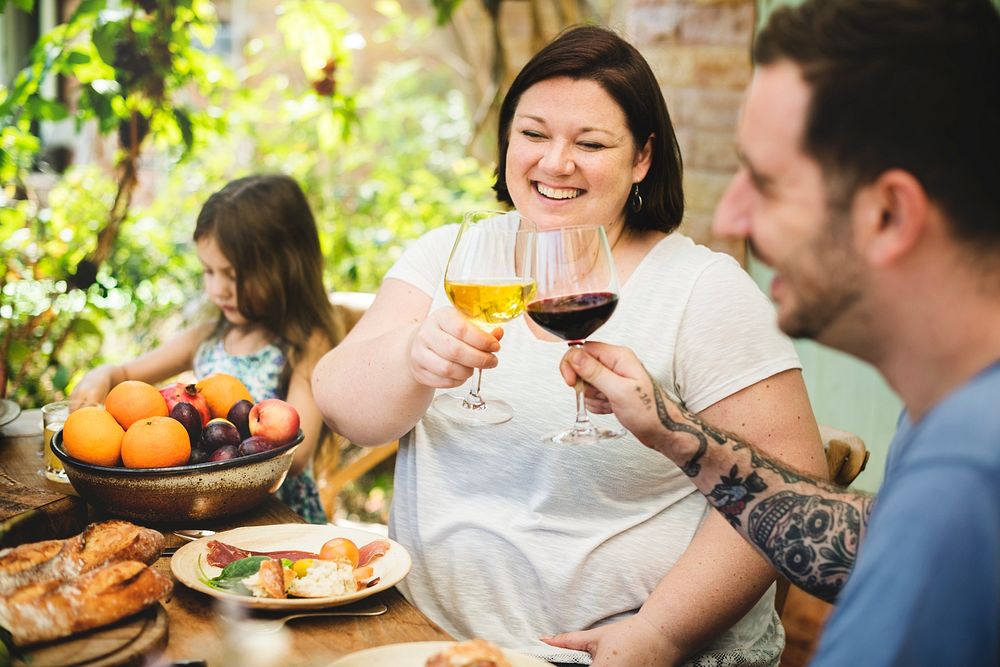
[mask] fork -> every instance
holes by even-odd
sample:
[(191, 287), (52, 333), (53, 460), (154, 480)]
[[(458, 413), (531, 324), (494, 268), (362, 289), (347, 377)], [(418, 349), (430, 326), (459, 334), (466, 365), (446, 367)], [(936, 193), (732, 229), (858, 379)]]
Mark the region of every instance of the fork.
[(353, 610), (337, 610), (314, 612), (297, 613), (273, 619), (251, 618), (240, 621), (244, 630), (260, 633), (273, 633), (278, 631), (289, 621), (300, 618), (366, 616), (377, 616), (385, 613), (388, 609), (384, 603), (369, 608)]

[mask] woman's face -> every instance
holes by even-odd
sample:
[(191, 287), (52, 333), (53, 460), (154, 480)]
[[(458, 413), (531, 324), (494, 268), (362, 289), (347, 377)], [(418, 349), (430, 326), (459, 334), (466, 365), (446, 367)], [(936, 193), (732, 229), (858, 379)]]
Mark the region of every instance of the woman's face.
[(642, 180), (648, 170), (651, 157), (651, 144), (648, 140), (640, 150), (635, 146), (622, 109), (595, 81), (560, 77), (538, 82), (523, 92), (513, 115), (506, 158), (505, 180), (512, 200), (517, 210), (543, 230), (571, 225), (602, 224), (609, 229), (625, 220), (625, 209), (634, 183)]
[(214, 304), (219, 307), (226, 319), (234, 326), (239, 326), (247, 324), (247, 320), (238, 310), (237, 294), (236, 271), (222, 252), (213, 236), (204, 236), (196, 242), (197, 254), (203, 267), (203, 280), (205, 293)]

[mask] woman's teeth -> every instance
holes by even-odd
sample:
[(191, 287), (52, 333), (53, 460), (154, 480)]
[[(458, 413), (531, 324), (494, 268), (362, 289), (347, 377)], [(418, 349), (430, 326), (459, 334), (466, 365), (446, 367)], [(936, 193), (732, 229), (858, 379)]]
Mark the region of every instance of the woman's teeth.
[(548, 198), (561, 200), (575, 198), (581, 193), (581, 190), (574, 188), (552, 188), (539, 183), (535, 185), (539, 193)]

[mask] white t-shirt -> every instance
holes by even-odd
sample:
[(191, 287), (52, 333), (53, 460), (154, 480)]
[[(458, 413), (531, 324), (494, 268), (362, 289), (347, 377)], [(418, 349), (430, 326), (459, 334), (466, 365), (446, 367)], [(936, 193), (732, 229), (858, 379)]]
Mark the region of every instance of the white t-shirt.
[[(557, 367), (567, 344), (538, 340), (521, 318), (506, 325), (497, 368), (483, 372), (482, 396), (504, 398), (515, 410), (514, 419), (502, 425), (462, 426), (431, 409), (399, 443), (389, 533), (410, 551), (414, 567), (399, 587), (407, 598), (454, 637), (481, 637), (513, 649), (558, 661), (589, 663), (588, 655), (547, 646), (536, 637), (589, 628), (635, 613), (683, 552), (711, 507), (675, 464), (632, 437), (591, 445), (562, 446), (544, 443), (540, 437), (570, 427), (575, 417), (574, 391), (563, 382)], [(632, 347), (660, 383), (695, 412), (772, 375), (801, 365), (791, 344), (777, 329), (772, 306), (735, 260), (674, 233), (653, 247), (622, 287), (616, 312), (590, 339)], [(386, 276), (409, 283), (434, 298), (431, 310), (450, 305), (443, 289), (443, 272), (457, 228), (456, 224), (432, 230), (410, 246)], [(761, 654), (746, 664), (776, 664), (784, 639), (773, 610), (773, 593), (768, 593), (747, 615), (708, 647), (731, 655), (734, 646)], [(596, 425), (619, 426), (613, 415), (592, 415)]]

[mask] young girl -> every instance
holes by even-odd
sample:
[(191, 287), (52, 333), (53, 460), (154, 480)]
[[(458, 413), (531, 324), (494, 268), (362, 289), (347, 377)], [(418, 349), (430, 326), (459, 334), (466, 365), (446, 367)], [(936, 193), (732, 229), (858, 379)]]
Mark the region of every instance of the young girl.
[(343, 326), (337, 321), (322, 282), (323, 262), (316, 225), (306, 198), (295, 181), (283, 175), (255, 175), (233, 181), (207, 199), (197, 219), (194, 239), (203, 269), (205, 294), (220, 311), (219, 320), (194, 326), (150, 352), (121, 365), (103, 365), (88, 372), (71, 392), (70, 402), (103, 401), (111, 387), (130, 378), (157, 384), (182, 372), (193, 370), (198, 379), (218, 371), (238, 377), (248, 388), (255, 401), (277, 397), (288, 401), (298, 410), (305, 438), (296, 453), (288, 476), (277, 495), (304, 518), (313, 523), (327, 522), (311, 472), (311, 460), (323, 430), (322, 418), (314, 402), (310, 382), (312, 370), (319, 358), (343, 337)]

